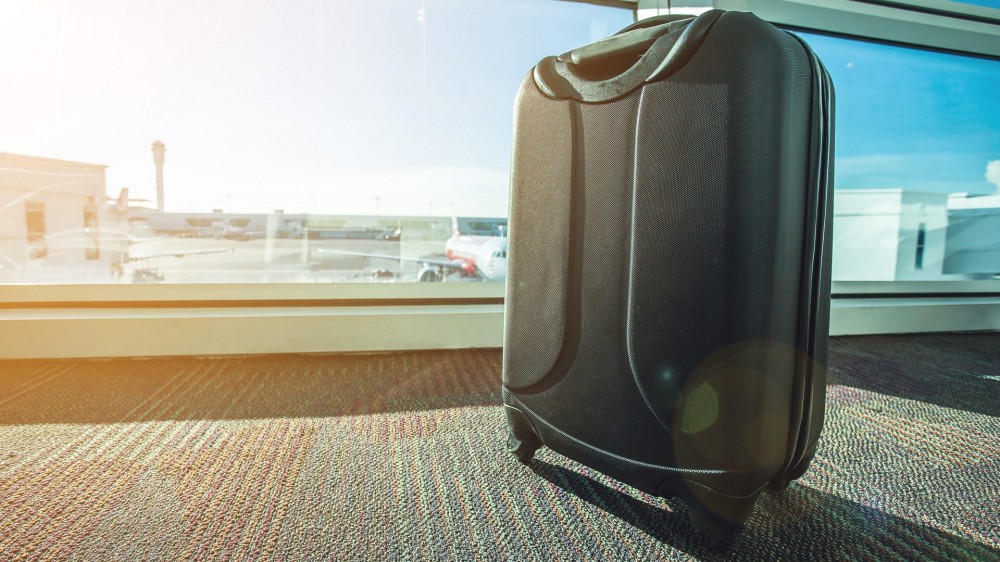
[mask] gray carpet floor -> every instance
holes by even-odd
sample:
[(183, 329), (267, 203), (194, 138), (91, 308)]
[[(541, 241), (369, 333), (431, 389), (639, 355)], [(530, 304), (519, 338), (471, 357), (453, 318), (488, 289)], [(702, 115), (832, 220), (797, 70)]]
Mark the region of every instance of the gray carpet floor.
[(0, 560), (689, 560), (1000, 560), (1000, 333), (836, 338), (832, 342), (827, 420), (817, 457), (810, 470), (781, 495), (764, 495), (739, 542), (724, 556), (708, 552), (689, 524), (684, 503), (650, 497), (545, 449), (529, 468), (504, 452), (504, 417), (499, 405), (500, 351), (485, 350), (385, 354), (0, 362)]

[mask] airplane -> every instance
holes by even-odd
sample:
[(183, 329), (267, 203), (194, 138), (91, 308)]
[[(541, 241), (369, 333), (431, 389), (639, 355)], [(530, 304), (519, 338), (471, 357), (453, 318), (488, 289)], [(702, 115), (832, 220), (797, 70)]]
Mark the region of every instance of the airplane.
[(120, 278), (124, 271), (126, 263), (141, 262), (144, 266), (132, 268), (131, 283), (157, 283), (163, 281), (165, 277), (159, 270), (149, 265), (149, 259), (168, 257), (180, 258), (191, 255), (202, 255), (231, 252), (235, 252), (235, 248), (214, 248), (171, 251), (147, 254), (136, 256), (131, 255), (129, 249), (131, 245), (142, 240), (131, 240), (125, 247), (124, 251), (119, 250), (119, 260), (112, 265), (116, 278)]
[(507, 254), (508, 238), (503, 235), (503, 227), (501, 227), (501, 236), (461, 235), (457, 226), (457, 220), (453, 220), (453, 236), (445, 243), (445, 255), (451, 259), (463, 263), (462, 270), (468, 276), (475, 275), (486, 281), (505, 281), (507, 266)]
[(315, 251), (320, 254), (330, 254), (344, 256), (355, 256), (396, 261), (405, 261), (419, 264), (420, 268), (417, 274), (417, 282), (440, 282), (445, 280), (450, 273), (457, 272), (464, 278), (488, 281), (504, 281), (506, 276), (508, 240), (501, 227), (501, 236), (462, 235), (458, 227), (457, 217), (452, 217), (453, 235), (446, 241), (444, 258), (434, 257), (410, 257), (320, 248)]
[(130, 202), (149, 203), (152, 201), (145, 199), (129, 198), (129, 187), (123, 187), (120, 191), (119, 195), (115, 200), (115, 210), (121, 212), (125, 212), (132, 208)]

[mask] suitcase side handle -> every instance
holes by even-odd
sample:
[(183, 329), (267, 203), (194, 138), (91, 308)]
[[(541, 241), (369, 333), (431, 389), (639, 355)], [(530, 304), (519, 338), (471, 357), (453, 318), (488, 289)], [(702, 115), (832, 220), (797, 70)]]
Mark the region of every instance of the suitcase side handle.
[(725, 12), (721, 10), (710, 10), (693, 19), (687, 18), (664, 21), (658, 25), (638, 23), (609, 38), (556, 57), (547, 57), (537, 64), (533, 72), (536, 84), (545, 95), (558, 99), (570, 99), (593, 103), (606, 102), (625, 96), (646, 83), (657, 80), (675, 72), (690, 60), (714, 24)]

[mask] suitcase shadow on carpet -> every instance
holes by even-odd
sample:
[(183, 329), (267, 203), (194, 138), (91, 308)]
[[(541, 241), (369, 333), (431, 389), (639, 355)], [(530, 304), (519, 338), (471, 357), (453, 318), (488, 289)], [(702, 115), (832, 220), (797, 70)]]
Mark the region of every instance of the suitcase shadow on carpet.
[(584, 474), (535, 458), (530, 466), (534, 472), (566, 493), (565, 501), (573, 501), (574, 497), (610, 514), (666, 547), (682, 551), (700, 559), (721, 560), (852, 560), (856, 559), (903, 560), (925, 559), (960, 560), (996, 559), (1000, 552), (986, 545), (831, 494), (795, 483), (778, 496), (766, 493), (760, 497), (753, 515), (736, 543), (728, 552), (719, 554), (705, 548), (702, 538), (690, 525), (687, 506), (678, 499), (663, 500), (655, 498), (651, 504), (637, 496), (638, 492), (622, 493)]

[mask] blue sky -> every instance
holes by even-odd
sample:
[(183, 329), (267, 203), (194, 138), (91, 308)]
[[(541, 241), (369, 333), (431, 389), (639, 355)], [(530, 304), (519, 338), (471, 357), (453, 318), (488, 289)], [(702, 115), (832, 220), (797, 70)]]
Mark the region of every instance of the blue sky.
[(1000, 161), (1000, 61), (808, 34), (803, 34), (831, 72), (837, 95), (836, 184), (838, 188), (895, 188), (939, 192), (991, 193), (999, 188), (984, 177), (988, 161)]
[[(213, 208), (260, 213), (283, 207), (287, 212), (370, 213), (505, 215), (513, 102), (520, 80), (538, 59), (602, 38), (632, 22), (627, 10), (548, 0), (386, 0), (379, 2), (245, 0), (103, 1), (99, 4), (77, 0), (13, 0), (0, 6), (0, 70), (7, 85), (0, 94), (0, 151), (106, 164), (109, 194), (127, 185), (136, 196), (154, 198), (154, 178), (150, 145), (157, 138), (166, 144), (167, 211), (205, 211)], [(1000, 62), (806, 35), (832, 72), (838, 93), (838, 188), (891, 187), (940, 191), (990, 192), (997, 188), (983, 177), (987, 162), (1000, 159)]]

